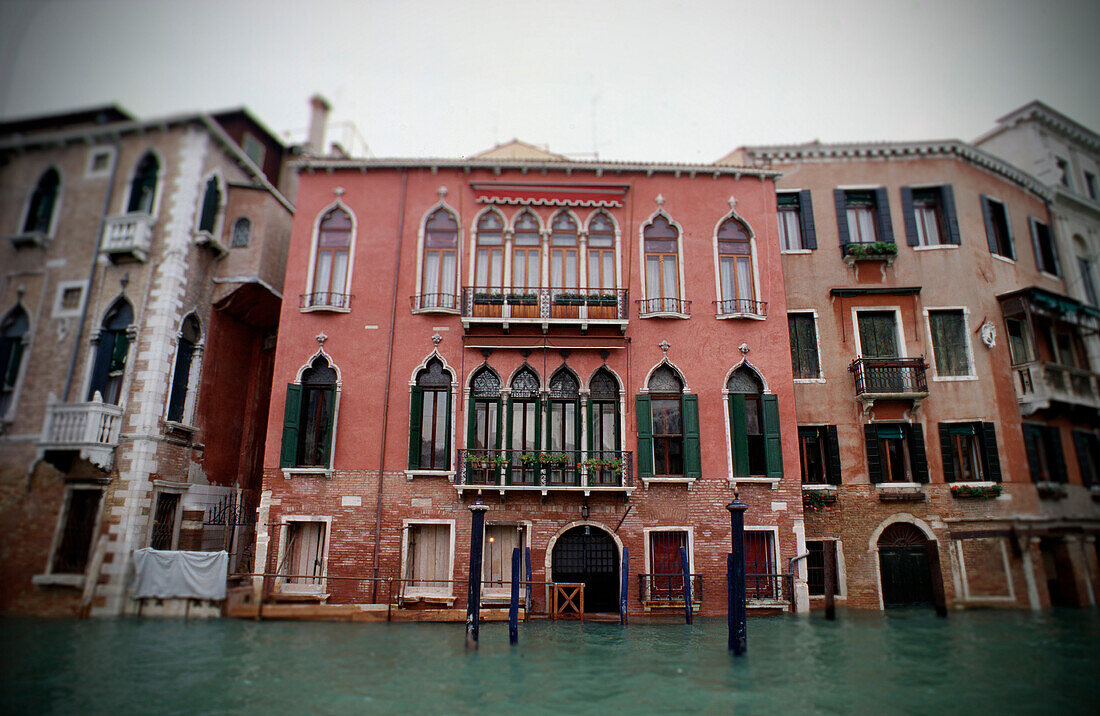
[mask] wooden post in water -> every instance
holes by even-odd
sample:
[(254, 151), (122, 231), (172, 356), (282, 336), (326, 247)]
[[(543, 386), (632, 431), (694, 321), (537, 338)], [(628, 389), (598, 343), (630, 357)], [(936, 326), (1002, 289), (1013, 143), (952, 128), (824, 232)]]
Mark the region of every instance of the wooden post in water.
[[(525, 612), (528, 616), (533, 609), (532, 600), (532, 582), (533, 578), (532, 574), (531, 550), (529, 546), (525, 550), (525, 572), (526, 580), (525, 603)], [(527, 617), (525, 615), (525, 622)]]
[(691, 580), (690, 567), (687, 552), (685, 547), (680, 547), (680, 551), (681, 565), (683, 577), (683, 594), (685, 602), (685, 618), (686, 624), (691, 625), (693, 622)]
[(826, 547), (823, 551), (824, 555), (824, 586), (825, 616), (827, 620), (835, 620), (836, 563), (835, 554), (835, 543), (823, 542)]
[(521, 563), (520, 547), (514, 547), (512, 557), (511, 588), (509, 614), (509, 636), (511, 645), (518, 643), (518, 612), (519, 590)]
[(620, 600), (619, 608), (620, 612), (620, 625), (626, 625), (628, 620), (627, 609), (629, 578), (629, 550), (624, 545), (623, 549), (621, 571)]
[(725, 507), (731, 514), (731, 553), (728, 558), (727, 566), (729, 649), (737, 656), (743, 655), (747, 648), (745, 567), (744, 560), (744, 514), (748, 506), (739, 499), (739, 495), (735, 490), (735, 499)]
[(467, 602), (466, 637), (466, 648), (478, 648), (480, 610), (480, 600), (485, 511), (489, 508), (482, 502), (480, 493), (475, 502), (469, 506), (472, 514)]
[(927, 549), (929, 557), (929, 565), (934, 604), (937, 615), (944, 618), (948, 617), (945, 595), (940, 557), (938, 549), (938, 543), (934, 540), (929, 540), (927, 544)]

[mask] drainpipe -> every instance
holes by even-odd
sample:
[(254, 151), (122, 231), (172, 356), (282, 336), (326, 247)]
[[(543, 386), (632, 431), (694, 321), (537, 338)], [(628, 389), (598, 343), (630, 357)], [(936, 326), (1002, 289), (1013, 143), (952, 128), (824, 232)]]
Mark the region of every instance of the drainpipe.
[(83, 337), (84, 327), (91, 304), (92, 288), (100, 251), (99, 248), (113, 195), (121, 153), (120, 140), (116, 137), (112, 143), (114, 150), (114, 161), (105, 198), (98, 232), (96, 236), (96, 245), (89, 270), (88, 284), (84, 294), (84, 304), (78, 325), (71, 359), (67, 374), (62, 402), (68, 402), (75, 371), (76, 364)]
[(373, 560), (372, 603), (376, 603), (379, 571), (382, 516), (383, 482), (384, 478), (387, 431), (395, 328), (398, 282), (402, 248), (403, 230), (406, 206), (408, 170), (403, 170), (400, 203), (401, 209), (396, 240), (396, 247), (391, 298), (391, 314), (386, 366), (384, 397), (382, 409), (382, 432), (379, 450), (379, 472), (376, 502), (375, 537)]

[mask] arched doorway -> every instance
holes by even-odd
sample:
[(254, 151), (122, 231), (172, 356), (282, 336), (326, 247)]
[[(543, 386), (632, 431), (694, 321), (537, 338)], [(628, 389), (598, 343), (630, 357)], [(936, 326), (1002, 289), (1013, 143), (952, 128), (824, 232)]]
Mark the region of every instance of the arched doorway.
[(555, 582), (583, 582), (585, 586), (585, 612), (619, 612), (619, 557), (617, 545), (608, 533), (596, 526), (584, 525), (570, 529), (560, 536), (553, 547), (551, 579)]
[(909, 523), (897, 522), (884, 529), (877, 542), (879, 556), (883, 604), (885, 608), (933, 605), (933, 587), (929, 549), (934, 546), (919, 528)]

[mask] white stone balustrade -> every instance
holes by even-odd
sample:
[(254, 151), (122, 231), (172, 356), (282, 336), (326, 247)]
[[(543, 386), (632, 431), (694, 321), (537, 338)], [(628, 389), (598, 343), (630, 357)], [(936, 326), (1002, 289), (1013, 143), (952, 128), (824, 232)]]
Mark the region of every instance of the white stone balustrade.
[(151, 247), (154, 218), (144, 213), (131, 213), (109, 217), (105, 221), (101, 246), (101, 250), (111, 256), (130, 256), (142, 261), (146, 260)]
[(58, 403), (52, 393), (47, 406), (41, 439), (38, 448), (40, 458), (47, 451), (78, 451), (81, 458), (88, 460), (101, 469), (109, 471), (113, 463), (114, 450), (118, 445), (123, 412), (121, 407), (103, 402), (101, 395), (96, 391), (92, 401), (83, 403)]

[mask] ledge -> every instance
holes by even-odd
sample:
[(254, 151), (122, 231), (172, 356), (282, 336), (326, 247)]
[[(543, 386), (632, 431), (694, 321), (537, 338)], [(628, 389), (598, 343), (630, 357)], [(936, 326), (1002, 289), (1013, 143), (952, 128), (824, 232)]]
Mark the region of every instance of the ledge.
[(449, 607), (452, 607), (456, 598), (452, 595), (417, 593), (406, 593), (400, 596), (401, 602), (420, 602), (436, 604), (445, 604)]
[(639, 319), (656, 318), (663, 318), (680, 319), (685, 320), (690, 319), (690, 314), (675, 312), (650, 312), (648, 313), (643, 313), (639, 314)]
[(299, 311), (303, 313), (312, 312), (350, 313), (350, 307), (313, 305), (306, 307), (300, 307)]
[(648, 478), (639, 478), (647, 491), (651, 483), (662, 484), (682, 484), (687, 486), (688, 491), (691, 491), (693, 485), (697, 478), (679, 477), (652, 477)]
[(333, 474), (333, 469), (329, 468), (318, 468), (303, 467), (299, 468), (281, 468), (284, 478), (289, 479), (293, 477), (323, 477), (327, 479), (331, 479)]
[(411, 313), (415, 315), (422, 314), (438, 314), (459, 315), (462, 311), (457, 307), (453, 308), (443, 307), (424, 307), (420, 308), (415, 308), (411, 309)]
[(62, 587), (78, 589), (83, 589), (85, 578), (84, 574), (42, 574), (32, 576), (32, 583), (36, 586), (45, 586)]
[(762, 321), (766, 320), (766, 317), (758, 314), (741, 312), (743, 313), (736, 313), (720, 314), (716, 315), (716, 320), (741, 319)]
[(494, 484), (482, 485), (466, 484), (468, 485), (453, 485), (460, 496), (467, 490), (491, 492), (496, 490), (502, 496), (510, 492), (538, 492), (545, 496), (552, 492), (557, 493), (572, 493), (583, 492), (585, 497), (590, 496), (592, 492), (609, 494), (622, 493), (628, 498), (636, 488), (629, 486), (609, 486), (595, 485), (585, 486), (563, 485), (506, 485)]
[(744, 477), (733, 477), (728, 480), (730, 489), (737, 489), (737, 484), (768, 484), (772, 490), (777, 489), (782, 478), (761, 476), (746, 476)]
[(961, 248), (961, 245), (957, 244), (937, 244), (939, 245), (921, 246), (915, 246), (911, 247), (913, 251), (926, 251), (949, 250), (956, 250)]
[(801, 487), (803, 491), (812, 491), (810, 492), (818, 491), (831, 492), (835, 493), (838, 489), (837, 485), (825, 483), (803, 483)]
[(417, 477), (444, 477), (453, 482), (455, 475), (455, 470), (421, 470), (405, 470), (406, 479), (410, 481)]
[(924, 493), (921, 488), (922, 483), (908, 482), (904, 483), (898, 482), (890, 483), (876, 483), (874, 487), (880, 501), (886, 502), (893, 501), (924, 501), (928, 498)]

